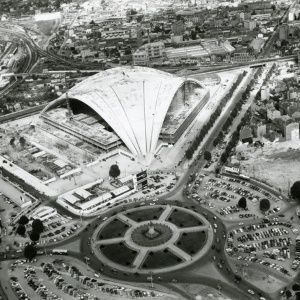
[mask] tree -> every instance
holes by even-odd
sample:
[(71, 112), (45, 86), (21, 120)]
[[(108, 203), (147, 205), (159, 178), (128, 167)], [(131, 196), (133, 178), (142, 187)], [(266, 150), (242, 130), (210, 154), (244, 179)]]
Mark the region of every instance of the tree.
[(204, 159), (208, 161), (210, 161), (212, 157), (211, 153), (209, 151), (205, 151), (204, 154)]
[(188, 160), (190, 160), (193, 156), (193, 150), (189, 148), (186, 150), (186, 151), (185, 155)]
[(292, 294), (290, 290), (287, 290), (285, 294), (286, 294), (287, 299), (288, 299), (293, 296), (292, 295)]
[(228, 156), (229, 155), (225, 152), (223, 152), (220, 158), (220, 160), (222, 163), (226, 163)]
[(300, 201), (300, 181), (295, 181), (290, 190), (290, 193), (293, 199)]
[(11, 138), (9, 143), (10, 143), (11, 146), (14, 146), (15, 141), (15, 137)]
[(214, 139), (213, 144), (215, 147), (217, 146), (219, 142), (219, 138), (217, 137), (218, 138)]
[(125, 49), (124, 53), (125, 55), (129, 55), (133, 52), (131, 52), (131, 48), (129, 47)]
[(19, 142), (22, 147), (24, 147), (26, 143), (26, 139), (22, 136), (19, 138)]
[(40, 233), (36, 231), (33, 230), (30, 234), (29, 236), (30, 238), (33, 242), (37, 242), (38, 241), (40, 237)]
[(32, 231), (34, 231), (40, 234), (41, 233), (43, 232), (44, 228), (44, 226), (41, 220), (39, 219), (35, 219), (32, 223)]
[(247, 201), (245, 197), (241, 197), (238, 202), (237, 206), (243, 209), (246, 209), (247, 207)]
[(35, 246), (31, 244), (27, 244), (29, 245), (25, 246), (24, 250), (24, 254), (25, 258), (29, 260), (30, 261), (36, 256), (37, 252), (37, 250)]
[(191, 38), (192, 40), (196, 40), (197, 38), (197, 33), (195, 31), (191, 31)]
[(114, 179), (118, 177), (120, 174), (120, 170), (118, 165), (116, 164), (115, 164), (111, 166), (109, 172), (109, 176), (114, 178)]
[(260, 205), (260, 210), (264, 212), (268, 211), (270, 208), (270, 201), (268, 199), (264, 198), (262, 200), (261, 198)]
[(292, 289), (294, 291), (300, 291), (300, 285), (298, 283), (294, 283), (296, 284), (293, 284)]
[(29, 220), (25, 215), (22, 215), (19, 220), (18, 223), (22, 225), (24, 225), (28, 224)]
[(20, 236), (24, 236), (26, 232), (26, 230), (25, 226), (20, 224), (17, 228), (16, 231), (16, 233), (20, 235)]

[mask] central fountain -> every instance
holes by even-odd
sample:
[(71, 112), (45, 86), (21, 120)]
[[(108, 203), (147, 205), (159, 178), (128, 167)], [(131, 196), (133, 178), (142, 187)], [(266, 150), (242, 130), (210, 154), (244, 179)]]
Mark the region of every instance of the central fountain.
[(147, 238), (152, 239), (156, 238), (161, 235), (161, 232), (154, 228), (156, 227), (154, 225), (151, 221), (148, 225), (148, 229), (144, 234)]

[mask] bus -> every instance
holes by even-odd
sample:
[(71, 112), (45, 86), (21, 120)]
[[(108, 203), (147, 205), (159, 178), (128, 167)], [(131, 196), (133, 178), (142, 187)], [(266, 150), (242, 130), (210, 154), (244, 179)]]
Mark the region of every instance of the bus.
[(53, 249), (52, 252), (52, 254), (56, 254), (67, 255), (68, 254), (68, 250), (64, 249)]
[(238, 176), (245, 180), (249, 180), (251, 178), (249, 176), (242, 174), (241, 174)]
[(239, 175), (239, 170), (240, 172), (239, 168), (235, 167), (231, 167), (225, 166), (224, 169), (224, 171), (230, 173), (234, 174)]
[(256, 68), (263, 67), (267, 64), (264, 63), (262, 64), (258, 64), (250, 66), (250, 68)]

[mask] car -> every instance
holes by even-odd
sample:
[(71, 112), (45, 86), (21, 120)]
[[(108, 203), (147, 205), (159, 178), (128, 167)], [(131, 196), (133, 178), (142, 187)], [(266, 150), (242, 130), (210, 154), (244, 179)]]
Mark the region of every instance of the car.
[(248, 288), (247, 292), (252, 295), (256, 294), (255, 293), (253, 290), (249, 289)]

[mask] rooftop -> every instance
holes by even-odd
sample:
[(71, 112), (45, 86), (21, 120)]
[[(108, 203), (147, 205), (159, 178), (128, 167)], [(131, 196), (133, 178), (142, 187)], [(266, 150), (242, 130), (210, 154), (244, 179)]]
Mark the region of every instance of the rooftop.
[[(68, 93), (69, 99), (76, 99), (84, 103), (89, 106), (111, 126), (114, 131), (122, 140), (134, 155), (149, 164), (155, 153), (158, 139), (167, 112), (176, 93), (185, 81), (191, 81), (202, 87), (197, 80), (184, 78), (150, 68), (138, 67), (119, 67), (103, 71), (84, 80), (72, 88)], [(66, 100), (66, 94), (62, 96), (49, 104), (44, 111), (48, 111), (52, 107)]]

